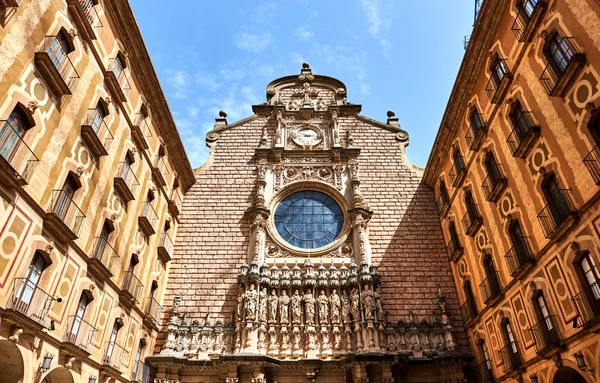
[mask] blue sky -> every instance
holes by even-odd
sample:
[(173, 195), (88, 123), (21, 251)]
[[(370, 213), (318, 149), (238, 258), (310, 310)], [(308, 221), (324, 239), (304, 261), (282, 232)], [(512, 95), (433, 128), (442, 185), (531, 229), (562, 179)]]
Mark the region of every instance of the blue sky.
[(314, 73), (335, 77), (344, 82), (348, 89), (348, 102), (363, 104), (362, 114), (385, 122), (387, 110), (394, 109), (402, 127), (410, 133), (409, 160), (420, 167), (425, 165), (463, 55), (462, 36), (471, 34), (474, 0), (433, 0), (424, 2), (403, 0), (281, 0), (277, 1), (223, 0), (219, 1), (199, 0), (130, 0), (193, 167), (200, 167), (206, 160), (209, 151), (205, 144), (205, 135), (213, 126), (219, 110), (227, 110), (229, 123), (252, 115), (251, 105), (265, 102), (265, 86), (276, 77), (299, 73), (302, 61), (309, 62)]

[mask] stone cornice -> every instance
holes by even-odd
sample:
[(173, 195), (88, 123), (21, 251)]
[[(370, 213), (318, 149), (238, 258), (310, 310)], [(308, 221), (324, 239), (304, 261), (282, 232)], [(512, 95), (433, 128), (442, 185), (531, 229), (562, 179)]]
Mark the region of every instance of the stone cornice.
[(195, 183), (195, 177), (184, 148), (166, 99), (139, 28), (128, 0), (105, 0), (103, 4), (106, 13), (110, 16), (116, 35), (124, 45), (129, 55), (129, 60), (131, 68), (131, 76), (135, 78), (135, 83), (141, 87), (140, 91), (150, 102), (154, 122), (153, 126), (166, 142), (173, 165), (179, 176), (184, 193)]
[(488, 52), (496, 39), (496, 35), (499, 28), (506, 9), (510, 4), (511, 0), (487, 0), (482, 2), (482, 7), (469, 41), (468, 47), (462, 62), (445, 111), (425, 169), (424, 181), (427, 186), (433, 188), (447, 156), (451, 144), (461, 127), (462, 118), (465, 114), (468, 102), (474, 92), (479, 77), (485, 70), (485, 64), (488, 57)]

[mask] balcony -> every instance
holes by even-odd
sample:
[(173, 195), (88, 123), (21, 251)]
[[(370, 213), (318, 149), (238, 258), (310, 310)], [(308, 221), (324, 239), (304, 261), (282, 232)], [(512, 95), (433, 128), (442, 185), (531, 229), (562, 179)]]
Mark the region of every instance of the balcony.
[(474, 299), (470, 299), (468, 298), (461, 306), (460, 308), (462, 317), (465, 323), (469, 322), (469, 321), (477, 316), (477, 310), (476, 305)]
[(450, 199), (448, 194), (447, 191), (442, 191), (436, 202), (439, 216), (442, 218), (445, 217), (449, 210), (451, 205)]
[(156, 155), (154, 158), (152, 169), (152, 175), (155, 180), (158, 184), (162, 186), (166, 186), (166, 177), (169, 173), (164, 156)]
[(477, 232), (482, 225), (483, 220), (479, 212), (476, 203), (467, 208), (467, 211), (463, 217), (462, 220), (463, 229), (466, 235), (474, 237)]
[(479, 119), (480, 125), (475, 124), (471, 123), (468, 130), (467, 134), (465, 135), (465, 139), (468, 145), (470, 150), (475, 151), (479, 150), (483, 141), (483, 139), (487, 133), (488, 129), (483, 123), (483, 118), (481, 114), (477, 113), (477, 118)]
[(600, 286), (596, 282), (584, 289), (572, 298), (572, 301), (577, 310), (580, 319), (579, 324), (580, 326), (589, 325), (597, 321), (596, 319), (600, 318)]
[(139, 227), (146, 236), (150, 236), (156, 233), (159, 219), (157, 214), (152, 205), (150, 201), (145, 201), (143, 204), (143, 209), (138, 219), (138, 223)]
[(577, 212), (571, 198), (569, 189), (558, 189), (550, 198), (547, 204), (537, 216), (546, 238), (550, 238), (555, 237), (561, 234), (571, 225), (577, 221)]
[(516, 37), (519, 42), (532, 42), (535, 32), (542, 19), (547, 7), (547, 0), (527, 0), (520, 6), (518, 6), (518, 13), (511, 28)]
[(160, 260), (165, 263), (169, 262), (172, 258), (173, 253), (174, 245), (172, 241), (167, 232), (163, 232), (161, 235), (157, 250), (157, 253)]
[(490, 361), (484, 361), (476, 366), (476, 369), (479, 380), (480, 383), (491, 383), (495, 382), (495, 379), (492, 372), (492, 362)]
[(463, 247), (457, 237), (451, 236), (450, 240), (446, 246), (447, 255), (450, 262), (458, 262), (458, 261), (462, 255), (463, 255), (464, 251)]
[(114, 178), (114, 188), (117, 193), (125, 204), (134, 199), (140, 184), (131, 167), (131, 164), (127, 162), (120, 162), (117, 174)]
[(596, 145), (588, 154), (584, 159), (584, 163), (586, 167), (590, 173), (596, 185), (600, 185), (600, 148)]
[(148, 140), (152, 137), (152, 133), (149, 125), (146, 119), (141, 113), (138, 113), (136, 117), (136, 121), (132, 128), (132, 136), (137, 145), (144, 149), (149, 149)]
[(488, 305), (492, 305), (495, 299), (499, 296), (501, 292), (501, 288), (499, 280), (499, 273), (495, 270), (491, 275), (486, 278), (480, 285), (480, 289), (484, 302)]
[(85, 358), (91, 354), (93, 350), (93, 342), (98, 330), (80, 317), (73, 315), (68, 317), (67, 328), (63, 338), (63, 344), (60, 350), (64, 350), (71, 355), (75, 355), (81, 358)]
[(502, 71), (502, 78), (500, 79), (493, 75), (490, 78), (485, 89), (489, 99), (492, 104), (498, 104), (502, 103), (507, 92), (513, 76), (510, 72), (506, 63), (507, 59), (497, 59), (502, 63), (500, 67)]
[(513, 157), (521, 158), (525, 158), (540, 135), (540, 129), (539, 125), (535, 124), (530, 111), (526, 111), (514, 122), (515, 126), (507, 140), (508, 145)]
[(101, 370), (106, 368), (113, 369), (113, 371), (119, 373), (125, 370), (125, 368), (128, 356), (128, 352), (122, 346), (115, 342), (107, 341), (105, 346), (105, 350), (102, 359), (102, 365)]
[(39, 159), (22, 139), (20, 134), (16, 131), (11, 124), (6, 121), (0, 121), (0, 182), (5, 185), (15, 186), (15, 187), (28, 184), (35, 169), (39, 163)]
[(87, 111), (85, 119), (81, 127), (81, 135), (84, 142), (94, 157), (99, 157), (108, 155), (108, 151), (112, 143), (114, 138), (108, 126), (105, 122), (103, 117), (96, 108), (91, 108)]
[(179, 190), (179, 188), (175, 189), (173, 189), (171, 193), (171, 197), (168, 202), (170, 211), (171, 213), (174, 217), (178, 216), (181, 212), (183, 203), (183, 198)]
[(456, 158), (449, 176), (451, 180), (453, 187), (459, 187), (465, 178), (467, 172), (464, 163), (463, 156), (458, 156), (458, 163)]
[(507, 179), (504, 174), (503, 170), (500, 164), (492, 164), (489, 168), (486, 166), (488, 173), (481, 187), (487, 201), (494, 202), (494, 203), (498, 201), (502, 195), (507, 186)]
[(561, 56), (559, 65), (550, 59), (545, 69), (540, 77), (540, 81), (546, 90), (549, 96), (562, 97), (566, 95), (585, 65), (586, 60), (585, 55), (579, 51), (574, 42), (572, 37), (563, 37), (560, 41), (560, 45), (565, 44), (570, 51), (570, 55)]
[(103, 26), (95, 6), (99, 2), (92, 0), (67, 0), (68, 7), (73, 19), (73, 21), (76, 26), (81, 37), (86, 40), (95, 40), (100, 30)]
[(499, 352), (502, 363), (503, 372), (505, 373), (516, 370), (522, 366), (522, 360), (520, 355), (519, 350), (518, 342), (514, 341), (502, 348)]
[[(25, 326), (39, 331), (49, 326), (50, 322), (49, 314), (55, 300), (52, 296), (28, 279), (24, 278), (14, 278), (11, 295), (6, 305), (6, 308), (2, 314), (2, 319), (13, 323), (17, 323), (21, 326)], [(59, 298), (56, 302), (62, 302)]]
[(126, 307), (130, 308), (140, 303), (142, 296), (144, 287), (140, 280), (136, 277), (132, 270), (125, 272), (123, 282), (122, 289), (120, 293), (120, 300)]
[(145, 313), (146, 315), (144, 319), (145, 323), (150, 327), (158, 329), (160, 323), (162, 312), (162, 307), (154, 297), (148, 297), (147, 300), (146, 312)]
[(73, 200), (68, 192), (60, 189), (52, 191), (51, 209), (44, 218), (44, 226), (50, 231), (59, 239), (65, 241), (72, 241), (78, 238), (82, 226), (85, 219), (85, 215)]
[(513, 246), (505, 255), (505, 259), (511, 276), (515, 278), (519, 275), (523, 273), (528, 266), (532, 265), (535, 261), (529, 246), (529, 238), (526, 237), (514, 238)]
[(127, 102), (127, 98), (131, 89), (131, 87), (125, 71), (122, 67), (120, 59), (110, 59), (108, 69), (105, 75), (105, 80), (110, 91), (110, 92), (117, 101), (122, 102)]
[(144, 372), (145, 366), (143, 362), (142, 361), (138, 361), (135, 365), (134, 363), (134, 369), (131, 374), (131, 379), (129, 380), (133, 383), (143, 383), (144, 381)]
[(5, 8), (14, 8), (19, 6), (22, 0), (0, 0), (0, 9)]
[(35, 53), (35, 64), (41, 75), (52, 92), (56, 95), (60, 96), (73, 94), (72, 93), (79, 78), (79, 76), (73, 64), (57, 39), (57, 36), (46, 36), (41, 50)]
[(535, 350), (538, 355), (545, 355), (555, 347), (559, 347), (562, 343), (562, 341), (556, 325), (556, 316), (550, 315), (537, 323), (530, 328), (530, 332), (535, 344)]
[(93, 250), (88, 265), (88, 269), (93, 273), (101, 280), (107, 280), (117, 274), (121, 262), (121, 258), (114, 248), (109, 244), (106, 238), (100, 237), (96, 237), (94, 240)]

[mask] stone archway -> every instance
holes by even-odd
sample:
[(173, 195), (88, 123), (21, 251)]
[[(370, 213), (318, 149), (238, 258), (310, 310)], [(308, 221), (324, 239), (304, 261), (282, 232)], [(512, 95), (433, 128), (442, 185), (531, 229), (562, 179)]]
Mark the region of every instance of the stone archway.
[(64, 367), (57, 367), (49, 372), (44, 378), (41, 383), (74, 383), (73, 375), (70, 370)]
[(567, 366), (563, 366), (558, 369), (555, 374), (552, 383), (587, 383), (587, 381), (578, 371), (573, 368)]
[(0, 374), (0, 383), (22, 383), (24, 379), (24, 361), (21, 352), (16, 344), (9, 340), (0, 340), (0, 370), (3, 374)]

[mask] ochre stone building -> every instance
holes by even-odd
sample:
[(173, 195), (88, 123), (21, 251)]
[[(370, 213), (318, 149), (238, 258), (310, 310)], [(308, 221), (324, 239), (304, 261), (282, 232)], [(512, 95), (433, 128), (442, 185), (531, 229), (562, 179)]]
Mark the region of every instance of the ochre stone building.
[(183, 194), (194, 182), (194, 177), (128, 3), (115, 0), (44, 0), (0, 1), (0, 189), (0, 383), (38, 383), (140, 381), (150, 371), (143, 366), (144, 357), (152, 354), (161, 316), (161, 305), (176, 233)]
[(511, 1), (483, 1), (483, 3), (424, 175), (424, 183), (434, 189), (466, 328), (480, 381), (600, 382), (600, 348), (598, 330), (600, 311), (599, 234), (600, 135), (600, 5), (593, 0)]

